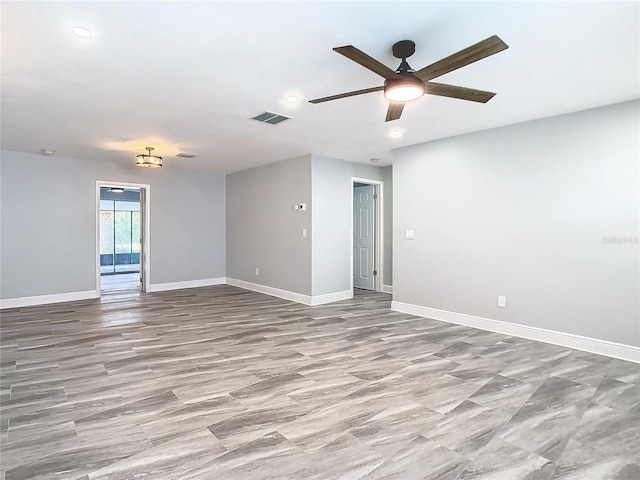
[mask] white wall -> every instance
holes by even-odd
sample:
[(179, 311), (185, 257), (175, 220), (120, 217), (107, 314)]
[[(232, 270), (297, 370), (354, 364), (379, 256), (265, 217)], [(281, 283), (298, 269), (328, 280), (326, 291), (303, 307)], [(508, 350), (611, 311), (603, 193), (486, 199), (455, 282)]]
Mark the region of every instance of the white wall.
[[(227, 179), (227, 277), (234, 279), (309, 296), (311, 295), (311, 211), (312, 207), (311, 190), (311, 157), (308, 155), (230, 174)], [(297, 203), (307, 203), (307, 211), (294, 211), (293, 206)], [(307, 229), (308, 237), (303, 239), (302, 229)], [(255, 275), (255, 268), (260, 268), (260, 276)]]
[(225, 277), (225, 183), (222, 175), (186, 171), (166, 166), (158, 170), (143, 170), (133, 164), (127, 165), (61, 157), (48, 157), (27, 153), (1, 151), (0, 164), (1, 181), (0, 188), (1, 215), (0, 220), (0, 298), (5, 299), (96, 290), (96, 203), (96, 180), (150, 184), (151, 195), (150, 282), (157, 284)]
[[(394, 152), (394, 301), (476, 316), (632, 345), (640, 346), (639, 271), (638, 231), (639, 227), (639, 100), (616, 105), (494, 129), (404, 148)], [(637, 243), (604, 244), (603, 238), (618, 236)], [(505, 310), (496, 306), (498, 294), (508, 297)], [(415, 240), (404, 239), (405, 228), (415, 230)]]

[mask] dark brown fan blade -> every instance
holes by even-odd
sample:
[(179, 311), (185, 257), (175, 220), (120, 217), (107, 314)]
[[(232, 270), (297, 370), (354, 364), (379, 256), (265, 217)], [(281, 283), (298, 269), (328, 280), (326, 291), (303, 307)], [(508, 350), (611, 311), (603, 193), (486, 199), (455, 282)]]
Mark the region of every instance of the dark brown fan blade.
[(399, 119), (402, 113), (405, 103), (406, 102), (390, 102), (389, 105), (385, 121), (386, 122)]
[(336, 95), (310, 100), (309, 102), (315, 104), (333, 100), (354, 96), (379, 91), (385, 90), (383, 86), (375, 87), (354, 91), (344, 93)]
[(501, 40), (498, 36), (494, 35), (476, 44), (471, 46), (417, 71), (413, 74), (424, 81), (427, 81), (445, 74), (490, 56), (508, 48), (508, 45)]
[(350, 45), (346, 46), (333, 48), (333, 50), (343, 55), (386, 79), (398, 78), (398, 74), (395, 71), (381, 63), (355, 47)]
[(483, 103), (487, 102), (496, 95), (495, 93), (451, 85), (443, 84), (432, 82), (425, 82), (425, 89), (427, 94), (449, 97)]

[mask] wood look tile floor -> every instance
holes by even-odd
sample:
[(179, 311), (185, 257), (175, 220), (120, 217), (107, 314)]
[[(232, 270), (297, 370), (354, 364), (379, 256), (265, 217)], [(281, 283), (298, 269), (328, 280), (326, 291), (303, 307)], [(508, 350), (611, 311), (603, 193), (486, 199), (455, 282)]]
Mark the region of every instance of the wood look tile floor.
[(126, 290), (129, 293), (140, 292), (140, 274), (138, 271), (133, 273), (123, 273), (108, 275), (102, 275), (100, 279), (101, 285), (101, 291), (103, 295), (109, 295), (115, 293), (121, 293)]
[(640, 479), (640, 370), (639, 365), (560, 347), (392, 312), (389, 295), (359, 291), (354, 299), (313, 308), (225, 285), (150, 294), (118, 291), (101, 299), (1, 311), (1, 472), (6, 480), (39, 479), (249, 479), (460, 479), (588, 479)]

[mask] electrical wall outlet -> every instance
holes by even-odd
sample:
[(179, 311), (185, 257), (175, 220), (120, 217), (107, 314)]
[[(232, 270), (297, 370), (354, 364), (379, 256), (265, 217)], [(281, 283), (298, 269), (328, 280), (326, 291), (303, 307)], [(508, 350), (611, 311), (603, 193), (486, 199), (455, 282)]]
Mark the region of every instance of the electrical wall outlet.
[(501, 308), (506, 308), (506, 297), (504, 296), (498, 296), (497, 306)]
[(255, 275), (258, 276), (260, 275), (260, 270), (261, 269), (257, 268), (255, 270)]

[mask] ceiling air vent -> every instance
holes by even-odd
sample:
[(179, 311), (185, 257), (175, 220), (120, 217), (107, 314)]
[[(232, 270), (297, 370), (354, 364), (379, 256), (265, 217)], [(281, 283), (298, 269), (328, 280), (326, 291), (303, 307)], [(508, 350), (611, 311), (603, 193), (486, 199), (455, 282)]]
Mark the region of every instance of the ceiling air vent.
[(264, 123), (268, 123), (274, 125), (289, 119), (293, 117), (290, 117), (277, 113), (267, 111), (251, 118)]
[(193, 158), (199, 155), (197, 154), (183, 152), (180, 153), (175, 156), (182, 158)]

